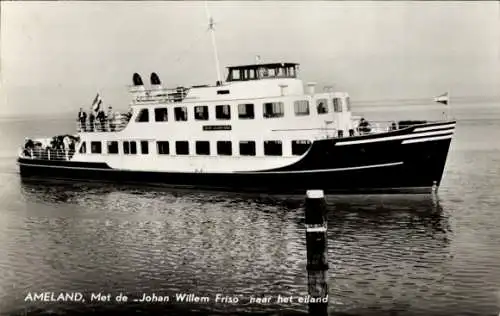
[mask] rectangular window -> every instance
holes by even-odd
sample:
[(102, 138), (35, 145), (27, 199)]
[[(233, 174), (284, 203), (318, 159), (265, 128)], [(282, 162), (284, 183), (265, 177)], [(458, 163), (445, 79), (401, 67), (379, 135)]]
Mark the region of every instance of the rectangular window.
[(161, 155), (168, 155), (170, 151), (169, 150), (169, 142), (167, 141), (157, 141), (157, 153)]
[(189, 145), (188, 141), (176, 141), (176, 154), (179, 155), (189, 155)]
[(131, 141), (130, 144), (130, 153), (133, 154), (137, 154), (137, 146), (135, 141)]
[(230, 105), (217, 105), (216, 108), (216, 119), (227, 120), (229, 120), (231, 117), (230, 109)]
[(282, 102), (269, 102), (263, 104), (263, 116), (266, 118), (270, 118), (283, 117), (284, 115), (284, 103)]
[(334, 108), (334, 112), (342, 112), (342, 106), (341, 99), (339, 98), (334, 98), (333, 101)]
[(240, 155), (243, 156), (255, 156), (256, 154), (256, 150), (255, 141), (241, 141), (239, 144)]
[(239, 119), (254, 119), (255, 114), (254, 113), (254, 104), (239, 104), (238, 107), (238, 115)]
[(208, 106), (195, 106), (194, 110), (195, 112), (195, 120), (208, 120), (209, 118)]
[(176, 107), (174, 108), (174, 112), (175, 120), (178, 121), (187, 121), (187, 107), (183, 106), (184, 107)]
[(327, 99), (319, 99), (316, 101), (317, 109), (317, 113), (320, 114), (327, 114), (328, 112), (328, 104)]
[(116, 141), (109, 141), (107, 142), (108, 154), (118, 154), (119, 152), (118, 146), (118, 142)]
[(125, 155), (130, 154), (130, 143), (128, 141), (124, 141), (123, 144), (123, 152)]
[(102, 144), (101, 142), (93, 141), (91, 143), (91, 153), (96, 154), (101, 154), (102, 152)]
[(149, 142), (147, 141), (142, 141), (140, 142), (141, 148), (141, 153), (144, 154), (149, 154)]
[(309, 107), (309, 101), (305, 100), (298, 100), (294, 102), (294, 108), (296, 117), (297, 116), (303, 116), (308, 115), (310, 114)]
[(292, 155), (301, 155), (305, 153), (309, 148), (311, 145), (311, 141), (307, 140), (294, 140), (296, 141), (292, 141)]
[(168, 121), (168, 109), (166, 108), (157, 108), (153, 111), (155, 111), (155, 121), (158, 122), (164, 122)]
[(207, 141), (196, 141), (195, 145), (196, 149), (196, 154), (199, 155), (210, 155), (210, 143)]
[(147, 109), (141, 109), (139, 112), (138, 116), (137, 114), (136, 122), (149, 122), (149, 110)]
[(265, 141), (264, 144), (264, 155), (269, 156), (281, 156), (282, 154), (282, 142), (280, 141)]
[(84, 154), (86, 153), (86, 143), (87, 142), (83, 141), (80, 147), (79, 153)]
[(135, 141), (124, 141), (123, 144), (123, 152), (125, 155), (132, 154), (137, 154), (137, 146)]
[(217, 154), (220, 155), (232, 155), (232, 145), (231, 141), (218, 141), (217, 144)]

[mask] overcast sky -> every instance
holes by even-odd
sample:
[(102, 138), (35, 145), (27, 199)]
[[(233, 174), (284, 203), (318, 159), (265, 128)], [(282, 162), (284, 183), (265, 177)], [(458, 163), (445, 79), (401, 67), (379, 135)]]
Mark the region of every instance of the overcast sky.
[[(485, 96), (500, 95), (500, 7), (497, 1), (471, 2), (329, 2), (261, 2), (209, 2), (209, 8), (216, 22), (216, 35), (221, 66), (252, 63), (259, 54), (263, 61), (290, 61), (301, 63), (301, 75), (304, 81), (314, 81), (321, 85), (333, 84), (336, 89), (349, 92), (354, 101), (407, 98), (427, 98), (448, 90), (454, 96)], [(204, 2), (26, 2), (1, 2), (1, 50), (0, 115), (7, 116), (28, 114), (76, 111), (81, 106), (88, 107), (98, 90), (105, 102), (117, 108), (126, 108), (130, 99), (126, 87), (131, 83), (132, 73), (137, 72), (149, 79), (149, 72), (156, 71), (166, 86), (214, 83), (216, 76)]]

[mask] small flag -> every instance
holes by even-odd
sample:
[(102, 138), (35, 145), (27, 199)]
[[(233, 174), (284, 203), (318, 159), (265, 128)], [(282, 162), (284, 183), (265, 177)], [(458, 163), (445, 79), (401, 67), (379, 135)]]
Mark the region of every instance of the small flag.
[(102, 100), (98, 92), (93, 102), (92, 103), (92, 109), (94, 112), (98, 112), (100, 109), (102, 102)]
[(256, 63), (259, 64), (261, 60), (261, 59), (260, 55), (256, 55), (255, 59), (256, 57)]
[(449, 101), (449, 97), (448, 92), (447, 92), (443, 94), (434, 98), (434, 101), (440, 103), (447, 105)]

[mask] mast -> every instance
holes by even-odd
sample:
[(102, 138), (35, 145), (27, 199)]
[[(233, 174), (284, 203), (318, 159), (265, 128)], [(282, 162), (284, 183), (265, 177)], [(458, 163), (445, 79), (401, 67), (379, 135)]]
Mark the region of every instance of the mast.
[(217, 77), (217, 83), (218, 85), (222, 83), (221, 79), (221, 75), (219, 61), (217, 47), (216, 42), (214, 25), (215, 25), (214, 21), (209, 11), (208, 5), (208, 1), (205, 1), (205, 6), (207, 17), (209, 21), (209, 30), (211, 33), (212, 44), (214, 52), (215, 65), (216, 69)]

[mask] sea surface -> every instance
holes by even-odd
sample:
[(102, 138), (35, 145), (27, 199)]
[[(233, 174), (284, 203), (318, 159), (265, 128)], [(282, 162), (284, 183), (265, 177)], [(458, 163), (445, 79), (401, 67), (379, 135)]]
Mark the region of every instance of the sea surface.
[[(0, 119), (0, 271), (0, 315), (104, 315), (136, 313), (151, 315), (308, 315), (308, 305), (296, 303), (249, 304), (248, 298), (280, 295), (297, 297), (307, 295), (306, 253), (303, 204), (302, 198), (185, 191), (169, 189), (54, 181), (22, 182), (15, 161), (18, 148), (26, 136), (48, 136), (74, 132), (74, 119)], [(441, 187), (437, 196), (335, 196), (328, 199), (329, 314), (334, 315), (498, 315), (500, 311), (500, 104), (471, 105), (452, 111), (458, 122)], [(176, 302), (149, 304), (105, 302), (68, 303), (26, 302), (25, 298), (31, 292), (67, 292), (124, 294), (134, 298), (146, 293), (171, 296), (186, 293), (210, 297), (211, 303), (180, 303)], [(413, 107), (395, 112), (367, 111), (364, 115), (369, 119), (414, 118), (418, 119), (437, 114), (426, 108)], [(214, 303), (216, 294), (240, 298), (237, 304)]]

